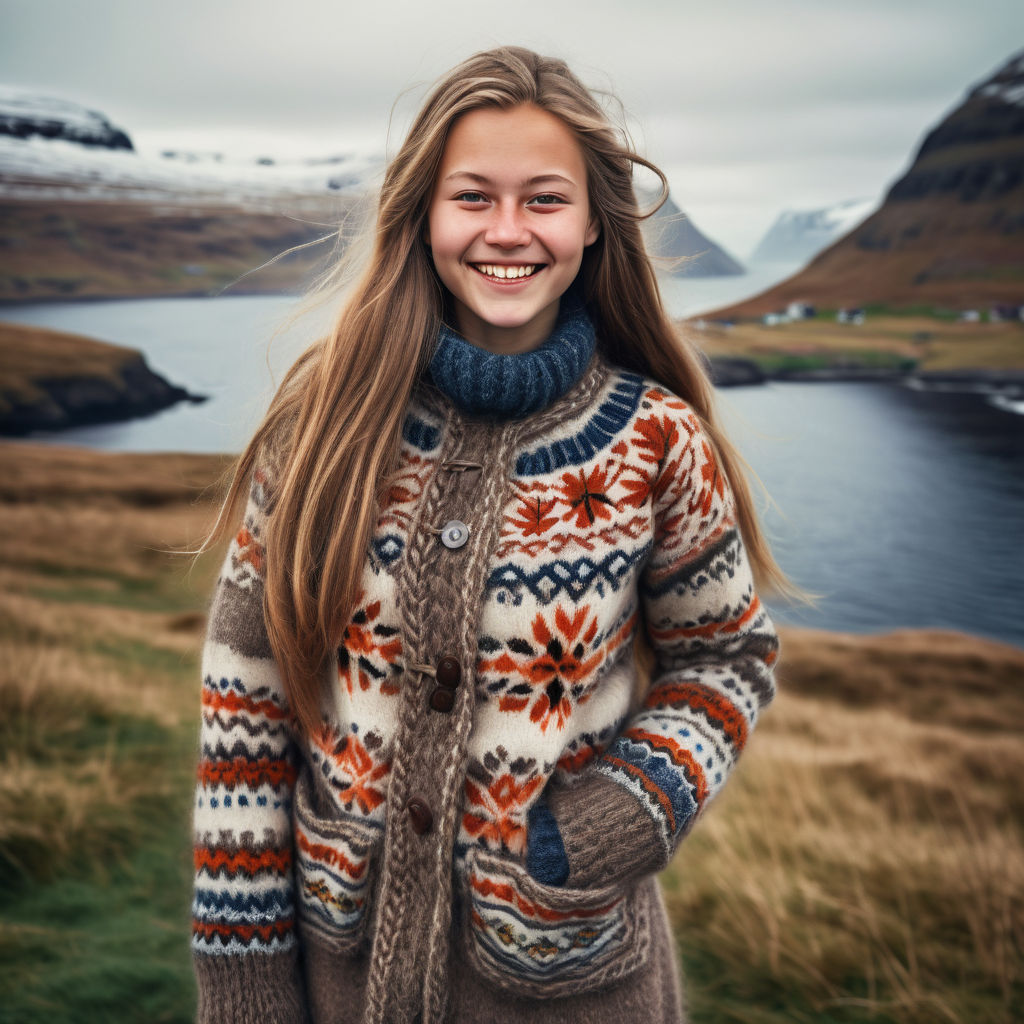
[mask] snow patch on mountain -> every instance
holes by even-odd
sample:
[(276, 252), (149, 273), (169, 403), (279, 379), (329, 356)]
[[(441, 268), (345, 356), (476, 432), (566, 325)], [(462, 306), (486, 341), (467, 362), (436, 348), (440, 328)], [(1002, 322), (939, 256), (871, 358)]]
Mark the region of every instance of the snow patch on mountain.
[(133, 150), (132, 142), (124, 131), (114, 126), (104, 115), (67, 100), (44, 96), (19, 87), (0, 85), (0, 135), (23, 139), (36, 137), (53, 140), (62, 139), (84, 146), (105, 148), (115, 150)]
[(749, 258), (751, 263), (805, 263), (820, 251), (858, 225), (879, 206), (878, 198), (843, 201), (823, 208), (782, 211)]
[(1024, 51), (1014, 57), (996, 73), (992, 79), (972, 90), (970, 95), (999, 100), (1010, 105), (1024, 107)]
[[(298, 196), (356, 195), (365, 192), (384, 164), (380, 156), (350, 153), (304, 158), (287, 158), (240, 156), (222, 152), (170, 148), (141, 153), (130, 146), (107, 148), (92, 140), (104, 125), (111, 128), (104, 116), (73, 103), (0, 86), (0, 127), (13, 123), (17, 130), (0, 132), (0, 198), (54, 201), (116, 201), (189, 204), (199, 201), (228, 203), (254, 209), (275, 210), (282, 199)], [(59, 126), (40, 132), (28, 131), (30, 125)]]

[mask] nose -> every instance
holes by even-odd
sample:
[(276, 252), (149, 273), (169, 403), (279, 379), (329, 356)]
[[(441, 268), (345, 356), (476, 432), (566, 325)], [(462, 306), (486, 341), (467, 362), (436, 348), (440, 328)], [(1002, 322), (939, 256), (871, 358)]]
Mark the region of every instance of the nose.
[(528, 245), (532, 238), (527, 221), (527, 213), (517, 202), (496, 203), (491, 211), (484, 235), (485, 243), (504, 248), (513, 248)]

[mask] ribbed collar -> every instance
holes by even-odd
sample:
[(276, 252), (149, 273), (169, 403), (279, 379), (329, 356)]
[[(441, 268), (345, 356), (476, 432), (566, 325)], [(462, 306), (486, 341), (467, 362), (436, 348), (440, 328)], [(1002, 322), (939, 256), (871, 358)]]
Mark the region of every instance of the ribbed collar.
[(582, 303), (575, 295), (565, 295), (562, 300), (558, 319), (550, 337), (537, 348), (525, 353), (506, 355), (492, 353), (469, 342), (445, 324), (441, 327), (436, 348), (429, 365), (429, 374), (434, 383), (464, 413), (501, 419), (519, 419), (544, 409), (564, 394), (579, 380), (589, 363), (595, 348), (595, 331)]

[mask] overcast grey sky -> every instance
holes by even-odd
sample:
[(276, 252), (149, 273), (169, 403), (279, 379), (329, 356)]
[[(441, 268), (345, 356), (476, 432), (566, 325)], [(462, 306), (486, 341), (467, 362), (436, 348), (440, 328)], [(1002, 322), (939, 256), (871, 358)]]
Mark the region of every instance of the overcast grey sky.
[(172, 0), (0, 0), (0, 82), (34, 88), (95, 107), (142, 142), (209, 146), (257, 133), (280, 151), (383, 150), (390, 109), (402, 93), (391, 134), (399, 134), (428, 83), (462, 57), (498, 43), (514, 43), (565, 57), (588, 84), (615, 90), (629, 112), (638, 146), (666, 170), (677, 202), (702, 230), (743, 260), (780, 211), (880, 195), (906, 166), (926, 130), (959, 102), (966, 90), (1024, 46), (1024, 4), (1017, 0), (709, 0), (516, 0), (502, 3), (408, 0)]

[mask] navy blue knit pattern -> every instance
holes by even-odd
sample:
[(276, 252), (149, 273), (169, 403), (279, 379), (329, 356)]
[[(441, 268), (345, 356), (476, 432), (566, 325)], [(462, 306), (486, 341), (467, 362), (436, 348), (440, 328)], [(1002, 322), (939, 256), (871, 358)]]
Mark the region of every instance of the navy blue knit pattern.
[(613, 438), (629, 421), (639, 407), (646, 388), (643, 377), (621, 371), (619, 381), (608, 396), (580, 430), (574, 434), (543, 445), (535, 450), (522, 453), (516, 461), (516, 474), (521, 477), (541, 475), (563, 467), (580, 465), (610, 445)]
[(501, 419), (518, 419), (542, 410), (564, 394), (579, 380), (589, 363), (595, 348), (595, 331), (581, 302), (571, 296), (563, 299), (555, 328), (547, 340), (537, 348), (527, 352), (508, 355), (492, 353), (469, 342), (443, 324), (429, 368), (431, 379), (464, 413)]
[(559, 827), (546, 802), (542, 798), (533, 805), (528, 813), (528, 846), (526, 866), (530, 875), (542, 883), (555, 886), (565, 885), (570, 868)]

